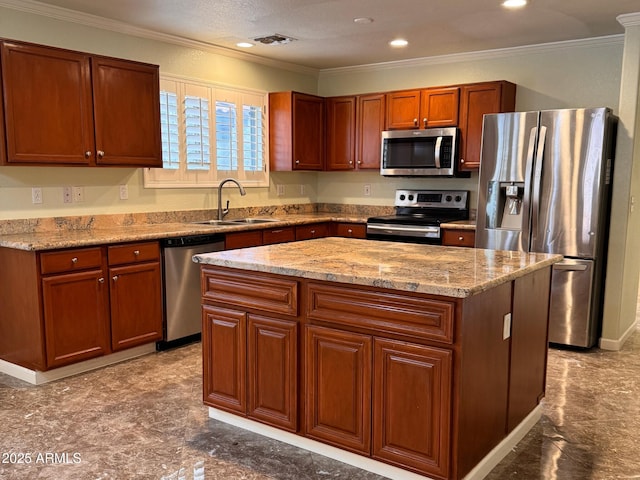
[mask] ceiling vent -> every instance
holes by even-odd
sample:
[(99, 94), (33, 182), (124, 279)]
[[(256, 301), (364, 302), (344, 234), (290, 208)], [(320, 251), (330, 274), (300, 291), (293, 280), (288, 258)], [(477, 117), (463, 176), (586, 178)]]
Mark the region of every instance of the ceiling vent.
[(296, 40), (295, 38), (290, 37), (276, 33), (271, 35), (255, 38), (254, 37), (254, 41), (267, 45), (284, 45)]

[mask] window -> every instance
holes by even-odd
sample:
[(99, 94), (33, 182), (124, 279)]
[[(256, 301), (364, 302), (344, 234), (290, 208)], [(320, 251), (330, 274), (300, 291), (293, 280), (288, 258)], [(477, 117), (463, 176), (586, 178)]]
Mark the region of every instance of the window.
[(191, 81), (162, 75), (160, 83), (160, 99), (163, 169), (145, 169), (144, 176), (145, 187), (167, 188), (216, 186), (221, 179), (231, 177), (240, 181), (246, 186), (268, 186), (268, 163), (265, 146), (267, 137), (265, 115), (267, 93), (257, 92)]

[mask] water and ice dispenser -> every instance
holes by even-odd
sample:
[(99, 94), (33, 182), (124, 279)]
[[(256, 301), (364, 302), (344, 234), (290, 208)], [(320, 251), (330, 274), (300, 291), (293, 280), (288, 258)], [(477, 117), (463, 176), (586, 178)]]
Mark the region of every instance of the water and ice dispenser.
[(523, 212), (524, 182), (503, 182), (493, 181), (488, 184), (487, 198), (491, 200), (487, 203), (486, 220), (486, 224), (487, 228), (496, 229), (522, 230)]

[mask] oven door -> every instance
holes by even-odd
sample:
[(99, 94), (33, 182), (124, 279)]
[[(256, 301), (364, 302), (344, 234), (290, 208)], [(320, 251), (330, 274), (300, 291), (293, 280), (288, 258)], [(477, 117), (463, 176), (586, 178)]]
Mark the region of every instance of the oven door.
[(366, 233), (367, 239), (377, 240), (392, 241), (407, 243), (413, 243), (441, 245), (441, 234), (439, 226), (419, 225), (406, 225), (375, 223), (368, 223)]
[(382, 132), (381, 174), (385, 176), (453, 176), (456, 153), (456, 128), (446, 128), (442, 129), (388, 131)]

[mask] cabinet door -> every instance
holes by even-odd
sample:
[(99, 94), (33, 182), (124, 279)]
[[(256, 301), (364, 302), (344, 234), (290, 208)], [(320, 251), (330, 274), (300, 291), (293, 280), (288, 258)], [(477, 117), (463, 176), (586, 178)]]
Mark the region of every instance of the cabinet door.
[(335, 97), (327, 99), (327, 170), (350, 170), (355, 168), (356, 115), (356, 97), (351, 96), (347, 97)]
[(159, 75), (157, 66), (100, 57), (93, 57), (92, 62), (92, 71), (94, 98), (95, 133), (97, 164), (154, 167), (162, 167), (159, 95)]
[(467, 85), (462, 87), (460, 105), (460, 150), (459, 170), (477, 170), (480, 165), (480, 152), (482, 136), (483, 118), (485, 114), (513, 111), (515, 107), (515, 85), (508, 82), (487, 82), (487, 83)]
[(413, 90), (409, 91), (392, 92), (387, 94), (387, 129), (408, 129), (419, 128), (420, 102), (420, 90)]
[(159, 262), (150, 262), (109, 268), (111, 317), (111, 334), (112, 350), (116, 351), (156, 341), (162, 339), (162, 303), (161, 274)]
[(458, 126), (459, 96), (459, 87), (451, 87), (449, 88), (427, 89), (422, 91), (421, 96), (421, 106), (420, 110), (421, 120), (421, 127), (426, 128)]
[(280, 320), (259, 316), (249, 315), (248, 324), (248, 349), (247, 353), (248, 373), (248, 416), (268, 424), (293, 432), (297, 431), (297, 322)]
[[(7, 163), (5, 134), (4, 110), (4, 98), (2, 90), (2, 82), (0, 77), (0, 133), (0, 165), (3, 165)], [(1, 73), (2, 57), (2, 50), (0, 47), (0, 71)]]
[(449, 469), (452, 375), (452, 352), (447, 350), (376, 338), (374, 346), (373, 457), (396, 465), (407, 466), (428, 474), (434, 474), (443, 478), (448, 476)]
[(357, 147), (356, 158), (357, 168), (362, 169), (379, 169), (381, 157), (381, 135), (385, 128), (385, 112), (386, 98), (384, 94), (359, 95), (356, 110), (357, 126)]
[(89, 56), (80, 53), (28, 44), (6, 41), (2, 43), (2, 73), (8, 164), (51, 164), (87, 165), (92, 164), (94, 159), (94, 132), (90, 67)]
[(325, 140), (324, 129), (324, 98), (318, 97), (293, 92), (293, 170), (322, 170), (324, 165), (324, 144)]
[(43, 277), (42, 286), (47, 368), (57, 367), (103, 355), (110, 352), (108, 339), (109, 333), (108, 285), (105, 281), (102, 270), (91, 270), (87, 271)]
[(363, 335), (314, 326), (308, 326), (306, 330), (306, 378), (305, 403), (306, 423), (305, 427), (307, 436), (359, 453), (370, 454), (371, 440), (371, 337)]
[(247, 411), (246, 394), (246, 314), (243, 312), (205, 305), (202, 308), (203, 321), (202, 338), (203, 360), (203, 392), (205, 404), (244, 415)]

